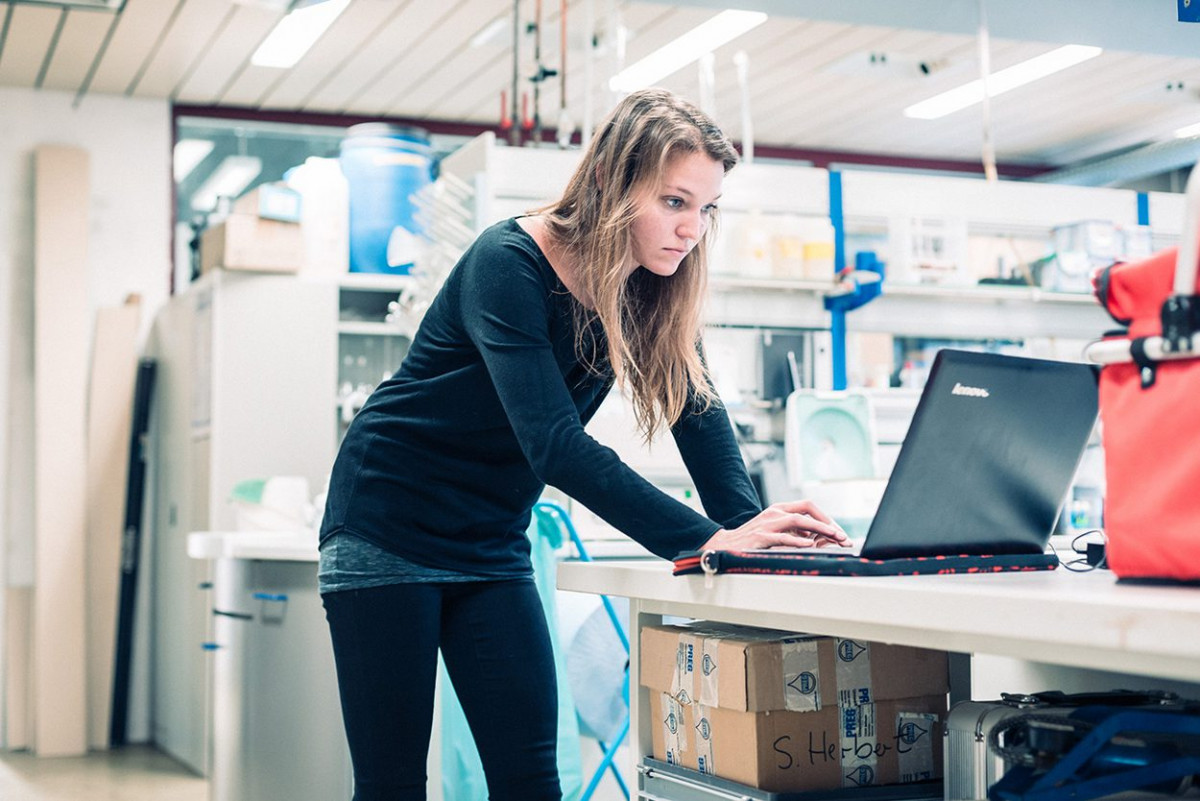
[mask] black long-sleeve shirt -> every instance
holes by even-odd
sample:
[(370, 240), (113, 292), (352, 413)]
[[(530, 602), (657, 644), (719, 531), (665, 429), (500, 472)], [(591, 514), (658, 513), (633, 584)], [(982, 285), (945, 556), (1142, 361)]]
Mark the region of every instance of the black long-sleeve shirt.
[[(761, 509), (723, 407), (716, 403), (704, 412), (686, 411), (672, 431), (708, 517), (667, 496), (625, 465), (613, 450), (600, 444), (583, 430), (612, 386), (611, 372), (590, 370), (577, 358), (571, 297), (530, 235), (511, 218), (487, 229), (459, 261), (429, 309), (398, 372), (379, 386), (350, 426), (334, 465), (320, 539), (347, 530), (416, 563), (484, 575), (507, 576), (530, 572), (527, 531), (532, 507), (547, 484), (555, 486), (655, 553), (666, 558), (701, 545), (719, 528), (736, 528)], [(592, 326), (600, 356), (606, 348), (599, 325)]]

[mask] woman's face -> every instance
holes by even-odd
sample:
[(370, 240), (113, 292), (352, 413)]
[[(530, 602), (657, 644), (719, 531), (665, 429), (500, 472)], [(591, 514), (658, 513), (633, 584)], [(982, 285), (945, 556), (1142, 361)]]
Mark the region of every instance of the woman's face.
[(660, 183), (643, 197), (632, 225), (632, 261), (630, 272), (640, 266), (659, 276), (668, 277), (675, 273), (683, 259), (704, 235), (708, 228), (720, 194), (724, 173), (723, 162), (711, 158), (701, 151), (677, 157), (669, 163)]

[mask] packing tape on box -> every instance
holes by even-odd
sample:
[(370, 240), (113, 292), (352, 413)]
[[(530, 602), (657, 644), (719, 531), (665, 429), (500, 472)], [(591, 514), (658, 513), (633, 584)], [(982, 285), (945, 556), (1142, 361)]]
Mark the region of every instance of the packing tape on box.
[(687, 735), (684, 723), (683, 706), (670, 694), (662, 694), (663, 728), (665, 752), (665, 760), (670, 764), (682, 764), (680, 757), (687, 749)]
[(899, 781), (904, 783), (928, 780), (934, 778), (933, 734), (939, 716), (927, 713), (901, 712), (897, 715), (896, 736), (896, 744), (898, 755)]
[(836, 677), (839, 694), (839, 705), (845, 707), (872, 703), (870, 650), (868, 646), (853, 640), (837, 639)]
[(697, 654), (702, 652), (702, 638), (688, 634), (681, 634), (678, 641), (675, 669), (673, 673), (670, 691), (672, 697), (680, 704), (688, 705), (692, 703), (692, 696), (695, 686), (695, 673)]
[(858, 706), (843, 706), (839, 707), (842, 775), (842, 787), (870, 786), (876, 784), (876, 767), (878, 759), (878, 734), (874, 703)]
[(817, 711), (821, 709), (818, 645), (817, 641), (811, 640), (784, 641), (781, 645), (782, 654), (785, 710), (793, 711)]
[(706, 637), (702, 643), (699, 668), (700, 672), (700, 690), (698, 703), (703, 706), (719, 706), (718, 667), (718, 649), (721, 637)]
[(704, 705), (696, 704), (694, 708), (695, 712), (695, 739), (697, 754), (697, 765), (699, 772), (712, 775), (716, 773), (713, 755), (713, 732), (708, 710)]

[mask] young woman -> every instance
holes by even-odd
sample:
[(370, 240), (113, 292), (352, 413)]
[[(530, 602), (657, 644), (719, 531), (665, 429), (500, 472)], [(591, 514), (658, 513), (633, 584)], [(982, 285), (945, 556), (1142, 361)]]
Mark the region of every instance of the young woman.
[[(706, 236), (714, 221), (723, 178), (738, 156), (713, 122), (689, 104), (662, 90), (631, 94), (601, 125), (561, 199), (538, 214), (504, 221), (484, 231), (452, 271), (426, 316), (398, 373), (378, 388), (351, 425), (334, 466), (321, 533), (320, 584), (332, 636), (344, 717), (354, 767), (356, 801), (423, 799), (439, 648), (475, 738), (493, 801), (560, 799), (556, 762), (556, 687), (551, 645), (531, 573), (527, 530), (533, 505), (547, 484), (554, 485), (663, 558), (689, 549), (845, 544), (845, 535), (834, 522), (806, 500), (760, 509), (725, 411), (711, 388), (700, 350), (700, 310), (705, 290)], [(705, 516), (663, 494), (585, 432), (584, 427), (614, 384), (628, 392), (645, 436), (669, 427), (704, 504)]]

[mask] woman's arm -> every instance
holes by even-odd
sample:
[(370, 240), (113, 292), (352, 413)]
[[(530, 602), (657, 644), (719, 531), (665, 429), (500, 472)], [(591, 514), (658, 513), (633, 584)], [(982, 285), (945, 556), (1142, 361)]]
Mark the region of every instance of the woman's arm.
[(763, 511), (752, 484), (725, 408), (718, 400), (703, 411), (686, 412), (671, 430), (709, 517), (720, 522), (723, 527), (697, 547), (732, 550), (778, 546), (800, 547), (849, 544), (849, 539), (843, 530), (811, 501), (795, 501), (774, 504)]

